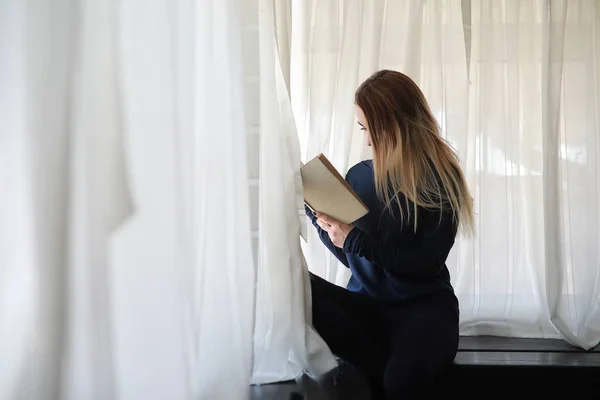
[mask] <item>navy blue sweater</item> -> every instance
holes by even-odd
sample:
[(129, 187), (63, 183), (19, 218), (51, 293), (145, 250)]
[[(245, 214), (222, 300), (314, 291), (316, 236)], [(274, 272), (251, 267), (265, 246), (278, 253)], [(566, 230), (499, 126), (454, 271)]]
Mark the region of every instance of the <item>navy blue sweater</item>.
[[(449, 272), (445, 263), (450, 250), (454, 243), (457, 230), (457, 225), (451, 211), (440, 212), (419, 208), (417, 230), (414, 230), (414, 218), (406, 219), (407, 210), (404, 210), (405, 222), (401, 223), (398, 205), (392, 206), (393, 216), (376, 194), (372, 160), (360, 162), (351, 168), (346, 177), (348, 183), (368, 207), (370, 212), (354, 223), (355, 228), (348, 235), (342, 249), (333, 245), (327, 232), (318, 227), (317, 219), (307, 207), (306, 212), (316, 228), (323, 243), (353, 273), (346, 288), (352, 291), (364, 293), (388, 302), (401, 301), (425, 295), (441, 292), (446, 292), (454, 298)], [(405, 198), (401, 197), (401, 204), (405, 204)]]

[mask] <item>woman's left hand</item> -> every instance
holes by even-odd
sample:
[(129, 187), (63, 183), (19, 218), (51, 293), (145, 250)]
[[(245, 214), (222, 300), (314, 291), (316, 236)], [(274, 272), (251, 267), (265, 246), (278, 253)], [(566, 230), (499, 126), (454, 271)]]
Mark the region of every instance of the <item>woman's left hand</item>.
[(334, 245), (339, 248), (343, 248), (346, 239), (349, 233), (354, 229), (354, 225), (348, 225), (340, 222), (324, 214), (320, 213), (315, 214), (318, 219), (317, 224), (324, 230), (328, 233), (331, 240)]

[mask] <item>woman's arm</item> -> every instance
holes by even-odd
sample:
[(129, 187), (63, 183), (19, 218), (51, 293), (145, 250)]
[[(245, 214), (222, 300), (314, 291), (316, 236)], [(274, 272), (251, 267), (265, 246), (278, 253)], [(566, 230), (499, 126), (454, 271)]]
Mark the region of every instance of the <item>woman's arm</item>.
[(430, 215), (419, 228), (423, 233), (418, 243), (409, 245), (400, 243), (396, 244), (385, 243), (356, 228), (349, 232), (343, 244), (343, 252), (358, 255), (401, 277), (418, 280), (435, 278), (444, 266), (448, 255), (454, 243), (456, 232), (456, 226), (451, 213), (445, 213), (440, 221), (439, 215)]
[(316, 228), (319, 236), (321, 240), (328, 249), (335, 255), (337, 259), (341, 262), (347, 267), (350, 267), (345, 253), (341, 248), (335, 246), (332, 242), (330, 238), (328, 233), (319, 226), (317, 222), (318, 220), (311, 210), (305, 205), (305, 211), (312, 223)]

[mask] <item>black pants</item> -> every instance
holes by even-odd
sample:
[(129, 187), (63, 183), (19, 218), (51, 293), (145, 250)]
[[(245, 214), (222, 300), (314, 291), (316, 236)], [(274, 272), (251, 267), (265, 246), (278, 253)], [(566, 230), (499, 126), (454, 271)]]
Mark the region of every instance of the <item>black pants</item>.
[(440, 373), (452, 363), (458, 347), (458, 318), (452, 306), (450, 295), (444, 294), (392, 304), (378, 301), (368, 295), (352, 292), (330, 283), (311, 273), (313, 325), (336, 356), (349, 363), (363, 373), (382, 389), (381, 396), (386, 399), (400, 399), (427, 398)]

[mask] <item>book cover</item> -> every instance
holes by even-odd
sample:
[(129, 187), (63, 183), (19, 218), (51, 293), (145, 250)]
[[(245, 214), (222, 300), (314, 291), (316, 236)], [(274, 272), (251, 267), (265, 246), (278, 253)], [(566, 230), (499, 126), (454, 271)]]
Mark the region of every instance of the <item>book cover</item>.
[(330, 162), (323, 154), (320, 154), (301, 167), (301, 172), (305, 203), (310, 209), (327, 215), (345, 224), (350, 224), (368, 213), (368, 208)]

